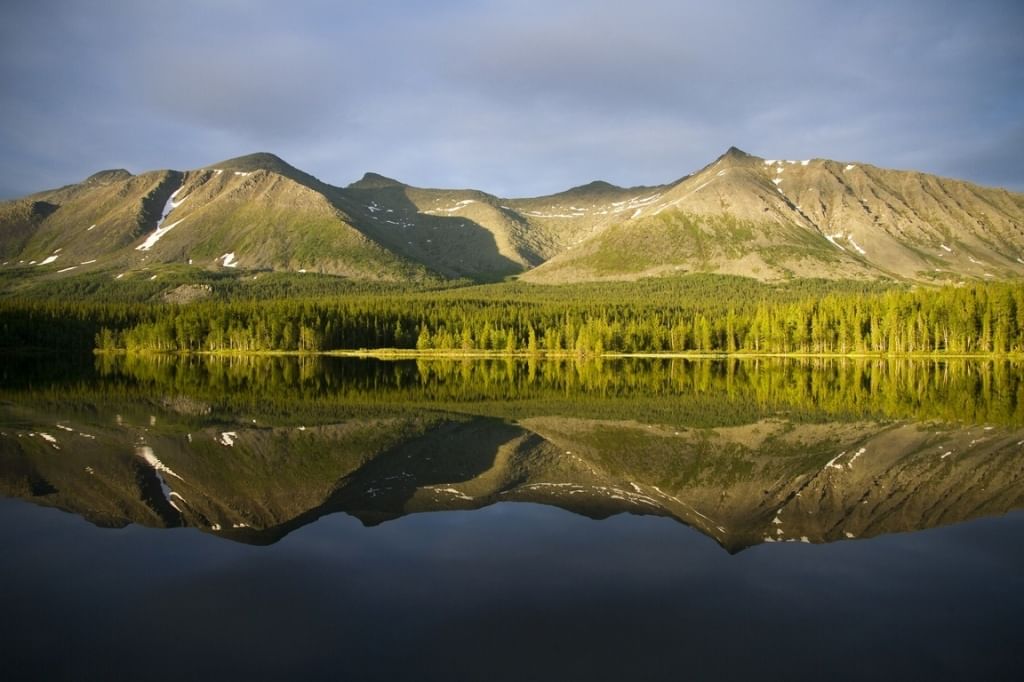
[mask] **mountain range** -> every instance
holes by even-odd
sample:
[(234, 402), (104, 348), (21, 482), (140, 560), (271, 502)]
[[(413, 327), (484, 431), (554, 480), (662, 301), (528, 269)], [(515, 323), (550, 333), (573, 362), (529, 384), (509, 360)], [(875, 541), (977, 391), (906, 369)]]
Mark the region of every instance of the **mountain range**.
[(1024, 275), (1024, 194), (926, 174), (823, 159), (787, 160), (763, 159), (732, 148), (706, 167), (665, 185), (625, 188), (598, 181), (544, 197), (504, 199), (478, 190), (423, 189), (372, 173), (345, 187), (330, 185), (268, 153), (253, 154), (186, 171), (162, 170), (134, 175), (125, 170), (104, 170), (79, 183), (0, 203), (0, 268), (57, 278), (105, 272), (113, 278), (148, 276), (171, 264), (209, 270), (314, 272), (374, 281), (500, 280), (514, 275), (537, 284), (613, 280), (696, 272), (742, 275), (768, 281), (807, 277), (948, 282), (1015, 278)]
[(615, 420), (533, 417), (513, 423), (503, 419), (413, 411), (304, 426), (273, 426), (240, 422), (181, 431), (163, 425), (168, 413), (135, 423), (129, 415), (62, 417), (24, 407), (8, 409), (4, 415), (20, 424), (0, 434), (0, 493), (71, 511), (100, 526), (192, 527), (243, 543), (269, 544), (329, 513), (345, 512), (372, 526), (413, 513), (477, 509), (501, 502), (527, 502), (550, 505), (597, 519), (623, 513), (668, 517), (701, 531), (732, 553), (763, 542), (798, 541), (819, 543), (921, 529), (1007, 512), (1024, 504), (1019, 480), (1024, 462), (1019, 455), (1024, 430), (1010, 427), (971, 427), (933, 422), (846, 422), (800, 423), (776, 417), (731, 427), (689, 428)]

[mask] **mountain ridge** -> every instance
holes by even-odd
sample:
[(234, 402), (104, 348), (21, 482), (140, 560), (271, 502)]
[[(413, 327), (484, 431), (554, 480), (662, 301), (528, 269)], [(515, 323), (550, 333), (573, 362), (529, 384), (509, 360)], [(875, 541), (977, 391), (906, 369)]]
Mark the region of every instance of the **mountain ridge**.
[(79, 183), (0, 202), (0, 267), (69, 278), (90, 271), (111, 271), (114, 278), (173, 264), (204, 268), (327, 273), (360, 280), (421, 281), (460, 279), (494, 282), (514, 275), (536, 283), (620, 280), (694, 272), (743, 275), (769, 281), (808, 277), (898, 280), (927, 283), (1024, 277), (1024, 195), (913, 171), (893, 171), (858, 162), (763, 159), (732, 146), (707, 166), (662, 185), (622, 188), (601, 179), (541, 197), (503, 198), (479, 190), (419, 188), (371, 171), (343, 188), (324, 182), (269, 152), (258, 152), (184, 171), (158, 170), (134, 175), (123, 169), (101, 170)]

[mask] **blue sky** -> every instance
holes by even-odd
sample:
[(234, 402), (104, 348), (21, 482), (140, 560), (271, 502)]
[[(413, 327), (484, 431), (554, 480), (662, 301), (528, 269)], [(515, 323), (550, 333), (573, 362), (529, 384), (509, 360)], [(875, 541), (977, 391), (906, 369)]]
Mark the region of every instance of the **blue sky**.
[(102, 168), (124, 167), (134, 172), (163, 168), (189, 169), (253, 151), (270, 151), (332, 184), (345, 185), (371, 170), (420, 186), (480, 188), (506, 197), (550, 193), (599, 178), (623, 185), (664, 183), (702, 166), (733, 145), (766, 158), (823, 157), (931, 172), (1023, 191), (1024, 182), (1024, 3), (923, 1), (773, 2), (450, 0), (435, 1), (264, 2), (260, 0), (82, 1), (37, 0), (2, 5), (0, 18), (0, 198), (74, 182)]

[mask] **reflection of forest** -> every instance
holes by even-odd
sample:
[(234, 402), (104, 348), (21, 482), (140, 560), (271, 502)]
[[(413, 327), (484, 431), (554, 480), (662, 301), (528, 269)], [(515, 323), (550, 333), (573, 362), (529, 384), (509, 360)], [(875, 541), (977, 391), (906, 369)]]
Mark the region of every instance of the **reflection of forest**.
[(673, 517), (706, 533), (730, 550), (773, 540), (825, 541), (924, 528), (1018, 508), (1024, 501), (1024, 424), (1019, 367), (1003, 361), (701, 360), (383, 362), (309, 357), (241, 357), (101, 356), (96, 367), (65, 381), (28, 361), (6, 371), (7, 387), (0, 392), (0, 485), (6, 494), (73, 511), (101, 525), (193, 526), (246, 542), (269, 543), (324, 514), (344, 510), (371, 524), (415, 512), (477, 508), (501, 501), (534, 501), (597, 517), (626, 512)]
[(300, 416), (330, 415), (334, 409), (359, 406), (412, 405), (494, 415), (548, 413), (608, 418), (627, 417), (648, 421), (711, 426), (751, 422), (776, 411), (813, 417), (931, 419), (973, 423), (1024, 424), (1024, 364), (1006, 360), (938, 360), (825, 358), (802, 360), (776, 358), (695, 360), (685, 359), (557, 359), (429, 360), (388, 362), (308, 356), (188, 356), (100, 355), (95, 360), (102, 379), (93, 386), (107, 397), (186, 395), (229, 410), (240, 407)]

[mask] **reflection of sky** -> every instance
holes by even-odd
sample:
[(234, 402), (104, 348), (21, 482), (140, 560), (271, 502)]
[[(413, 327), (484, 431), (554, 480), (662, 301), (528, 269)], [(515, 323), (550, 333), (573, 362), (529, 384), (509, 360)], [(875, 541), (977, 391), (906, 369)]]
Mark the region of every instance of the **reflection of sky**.
[(5, 4), (0, 14), (0, 197), (76, 181), (101, 168), (123, 166), (135, 172), (164, 167), (191, 168), (251, 151), (270, 150), (327, 181), (344, 185), (372, 169), (420, 186), (473, 186), (504, 195), (543, 194), (599, 178), (627, 185), (670, 181), (709, 162), (732, 144), (768, 158), (824, 157), (923, 170), (1024, 190), (1024, 53), (1022, 4), (1015, 1), (803, 3), (786, 0), (771, 3), (577, 0), (555, 3), (536, 0), (331, 2), (288, 3), (191, 0), (169, 3), (51, 1)]
[(0, 501), (0, 545), (18, 550), (0, 553), (0, 579), (19, 588), (6, 591), (0, 631), (5, 647), (5, 675), (27, 670), (45, 677), (128, 679), (496, 679), (876, 679), (882, 670), (886, 679), (1008, 678), (1021, 665), (1021, 651), (1011, 646), (1024, 600), (1021, 543), (1012, 541), (1024, 530), (1022, 513), (937, 530), (827, 545), (764, 545), (731, 557), (705, 537), (668, 519), (623, 515), (597, 522), (552, 508), (526, 504), (501, 504), (478, 511), (420, 514), (368, 529), (344, 514), (326, 517), (267, 548), (239, 545), (189, 530), (99, 529), (78, 518), (22, 502)]

